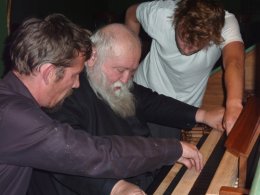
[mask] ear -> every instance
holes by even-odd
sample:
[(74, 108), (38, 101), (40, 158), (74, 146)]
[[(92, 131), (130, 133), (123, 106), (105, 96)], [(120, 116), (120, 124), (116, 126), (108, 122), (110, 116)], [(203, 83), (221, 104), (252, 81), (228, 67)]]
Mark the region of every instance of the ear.
[(97, 59), (97, 53), (96, 48), (93, 47), (92, 49), (92, 53), (90, 58), (87, 60), (85, 65), (88, 67), (93, 67), (94, 66)]
[(43, 64), (40, 69), (40, 72), (42, 76), (44, 82), (47, 86), (50, 82), (50, 81), (56, 78), (55, 70), (56, 70), (54, 65), (53, 64), (47, 63), (48, 64)]

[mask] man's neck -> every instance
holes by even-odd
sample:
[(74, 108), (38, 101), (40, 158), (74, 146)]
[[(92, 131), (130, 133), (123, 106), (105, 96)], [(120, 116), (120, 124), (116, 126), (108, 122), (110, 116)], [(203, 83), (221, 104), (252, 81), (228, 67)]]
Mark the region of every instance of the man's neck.
[(42, 90), (41, 83), (39, 81), (39, 76), (37, 74), (33, 75), (32, 76), (32, 72), (30, 75), (20, 74), (20, 73), (16, 71), (12, 71), (16, 76), (24, 85), (28, 90), (36, 101), (40, 106), (43, 106), (42, 101), (42, 97), (45, 97), (42, 94)]

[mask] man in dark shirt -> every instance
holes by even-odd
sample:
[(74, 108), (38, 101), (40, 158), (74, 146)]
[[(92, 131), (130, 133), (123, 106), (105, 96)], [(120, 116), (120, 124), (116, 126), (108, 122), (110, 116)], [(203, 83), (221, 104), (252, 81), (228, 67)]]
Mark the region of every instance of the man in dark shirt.
[(134, 176), (144, 172), (151, 171), (164, 165), (171, 164), (177, 161), (187, 163), (191, 166), (195, 166), (199, 171), (202, 167), (202, 158), (196, 147), (173, 139), (168, 140), (139, 137), (99, 136), (93, 136), (82, 130), (75, 131), (71, 126), (53, 120), (42, 111), (40, 107), (52, 108), (59, 104), (71, 93), (72, 89), (79, 87), (79, 75), (83, 68), (85, 61), (89, 58), (92, 51), (91, 43), (87, 32), (70, 21), (62, 15), (54, 14), (42, 19), (31, 18), (25, 21), (16, 31), (10, 44), (10, 55), (13, 68), (0, 82), (0, 195), (24, 195), (27, 190), (33, 168), (56, 172), (98, 178), (122, 178)]
[[(91, 57), (86, 64), (86, 68), (80, 76), (80, 87), (74, 91), (73, 95), (66, 99), (64, 105), (56, 112), (49, 114), (54, 118), (70, 124), (76, 129), (84, 129), (93, 135), (99, 136), (108, 135), (115, 135), (132, 136), (137, 135), (146, 137), (150, 136), (150, 132), (145, 122), (154, 122), (172, 127), (187, 128), (191, 128), (197, 122), (203, 122), (214, 127), (219, 127), (221, 130), (221, 120), (223, 116), (223, 109), (216, 112), (207, 112), (173, 99), (156, 93), (132, 82), (132, 77), (138, 65), (141, 52), (140, 40), (129, 30), (124, 25), (118, 24), (112, 24), (101, 29), (91, 36), (93, 43), (93, 52)], [(132, 194), (143, 193), (139, 188), (146, 189), (153, 179), (153, 173), (149, 172), (135, 177), (115, 180), (116, 179), (97, 179), (57, 174), (49, 175), (43, 172), (34, 172), (30, 194), (42, 194), (51, 188), (47, 184), (53, 182), (55, 187), (53, 194), (55, 194), (58, 185), (62, 195), (70, 188), (72, 194), (87, 194), (91, 195), (98, 194), (125, 195)], [(47, 178), (47, 182), (43, 177)]]

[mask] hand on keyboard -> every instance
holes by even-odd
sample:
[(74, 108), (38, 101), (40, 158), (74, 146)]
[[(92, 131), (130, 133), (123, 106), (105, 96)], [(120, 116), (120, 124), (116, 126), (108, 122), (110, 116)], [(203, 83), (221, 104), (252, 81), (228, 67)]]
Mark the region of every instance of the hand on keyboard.
[(194, 166), (197, 171), (201, 171), (203, 167), (203, 160), (202, 155), (199, 151), (195, 145), (185, 142), (181, 142), (181, 143), (183, 150), (182, 156), (179, 158), (177, 162), (178, 162), (185, 165), (188, 168), (190, 168)]
[(121, 181), (118, 181), (115, 185), (112, 190), (111, 195), (146, 195), (146, 193), (141, 189), (137, 186), (131, 183), (124, 180), (119, 180)]

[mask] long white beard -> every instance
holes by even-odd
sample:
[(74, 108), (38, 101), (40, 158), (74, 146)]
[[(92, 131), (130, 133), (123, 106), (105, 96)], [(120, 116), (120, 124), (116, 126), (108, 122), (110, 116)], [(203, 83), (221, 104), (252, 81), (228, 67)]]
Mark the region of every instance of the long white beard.
[(115, 113), (119, 114), (120, 116), (124, 118), (132, 116), (136, 115), (135, 114), (135, 99), (133, 95), (130, 91), (130, 90), (133, 85), (133, 81), (131, 80), (126, 84), (123, 83), (119, 81), (109, 85), (105, 76), (100, 69), (100, 72), (97, 67), (92, 70), (87, 70), (89, 82), (93, 90), (99, 98), (100, 98), (107, 102), (107, 103)]

